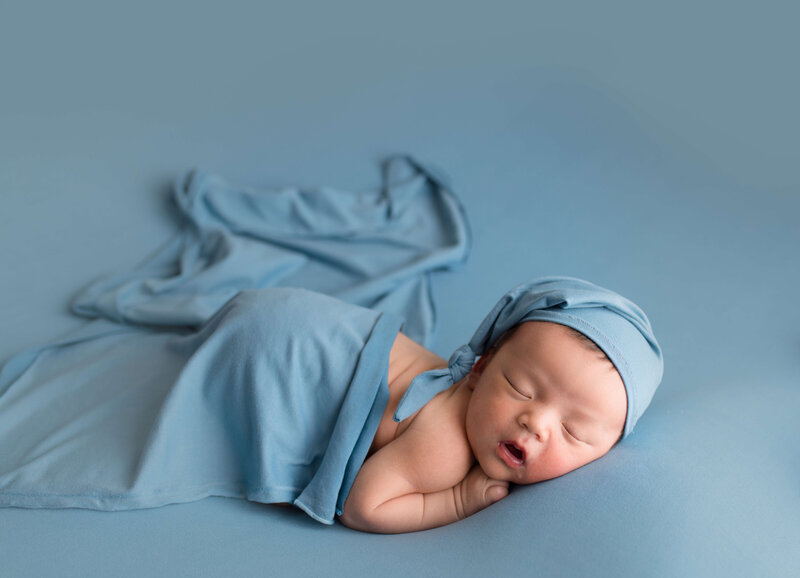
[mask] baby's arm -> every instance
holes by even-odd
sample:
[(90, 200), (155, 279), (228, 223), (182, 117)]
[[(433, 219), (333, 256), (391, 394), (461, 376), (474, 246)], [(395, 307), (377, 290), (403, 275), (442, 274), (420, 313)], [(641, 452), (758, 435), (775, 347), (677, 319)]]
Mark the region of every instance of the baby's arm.
[(360, 530), (382, 533), (411, 532), (445, 525), (462, 519), (505, 497), (508, 492), (508, 483), (488, 478), (477, 464), (471, 468), (474, 461), (468, 444), (458, 436), (442, 436), (443, 431), (429, 431), (424, 427), (413, 428), (414, 423), (408, 430), (367, 459), (358, 474), (345, 503), (340, 519), (345, 525)]

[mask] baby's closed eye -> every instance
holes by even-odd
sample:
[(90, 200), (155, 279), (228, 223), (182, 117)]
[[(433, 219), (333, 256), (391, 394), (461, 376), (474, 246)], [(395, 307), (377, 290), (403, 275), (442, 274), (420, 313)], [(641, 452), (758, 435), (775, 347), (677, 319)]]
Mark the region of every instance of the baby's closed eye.
[(504, 376), (510, 388), (519, 395), (527, 399), (531, 399), (533, 397), (532, 396), (526, 393), (512, 383), (510, 379), (506, 376)]
[(585, 443), (579, 434), (572, 428), (565, 423), (562, 423), (562, 427), (567, 434), (572, 438), (578, 442)]

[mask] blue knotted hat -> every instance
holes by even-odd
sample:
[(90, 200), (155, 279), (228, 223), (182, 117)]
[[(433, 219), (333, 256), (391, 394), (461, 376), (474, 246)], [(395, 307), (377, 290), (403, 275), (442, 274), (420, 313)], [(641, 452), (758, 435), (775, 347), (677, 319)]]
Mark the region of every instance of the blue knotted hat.
[(523, 322), (535, 320), (555, 322), (572, 328), (587, 336), (603, 350), (619, 372), (626, 390), (628, 406), (623, 436), (628, 436), (649, 404), (661, 380), (663, 373), (663, 356), (647, 317), (637, 305), (616, 293), (578, 278), (550, 276), (531, 280), (514, 288), (503, 296), (479, 326), (469, 343), (457, 349), (450, 358), (448, 367), (422, 373), (413, 380), (400, 401), (393, 417), (395, 421), (401, 421), (414, 413), (436, 394), (449, 388), (469, 373), (477, 357), (484, 354), (506, 331)]

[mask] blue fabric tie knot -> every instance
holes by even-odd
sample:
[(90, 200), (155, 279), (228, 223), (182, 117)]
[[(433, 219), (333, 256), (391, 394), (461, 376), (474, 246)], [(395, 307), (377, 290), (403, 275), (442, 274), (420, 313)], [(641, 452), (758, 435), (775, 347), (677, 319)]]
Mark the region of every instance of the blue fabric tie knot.
[(465, 344), (459, 348), (451, 355), (448, 368), (454, 384), (464, 378), (471, 370), (476, 358), (476, 354), (469, 344)]
[(425, 372), (414, 378), (399, 403), (393, 417), (394, 421), (399, 422), (405, 419), (414, 413), (437, 394), (448, 389), (469, 374), (476, 359), (476, 354), (469, 344), (465, 344), (457, 349), (451, 356), (447, 368), (436, 369)]

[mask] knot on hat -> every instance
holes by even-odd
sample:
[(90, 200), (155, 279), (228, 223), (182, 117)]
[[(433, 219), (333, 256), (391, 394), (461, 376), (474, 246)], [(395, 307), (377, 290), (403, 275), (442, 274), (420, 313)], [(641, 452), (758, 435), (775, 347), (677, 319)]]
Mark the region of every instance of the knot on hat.
[(457, 349), (451, 356), (447, 368), (431, 370), (420, 374), (414, 378), (401, 399), (393, 416), (393, 420), (397, 422), (402, 421), (414, 413), (437, 394), (448, 389), (469, 374), (477, 355), (469, 344), (465, 344)]
[(476, 358), (476, 353), (469, 344), (465, 344), (457, 349), (450, 357), (448, 368), (451, 375), (452, 383), (456, 383), (468, 375), (472, 368)]

